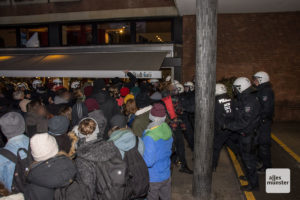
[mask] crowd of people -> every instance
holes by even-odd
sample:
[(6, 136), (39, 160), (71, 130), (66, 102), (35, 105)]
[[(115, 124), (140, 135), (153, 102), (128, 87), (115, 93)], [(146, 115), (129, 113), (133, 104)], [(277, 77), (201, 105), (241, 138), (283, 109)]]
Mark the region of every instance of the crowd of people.
[(187, 82), (183, 85), (176, 81), (172, 81), (170, 77), (163, 81), (155, 79), (147, 80), (142, 79), (138, 80), (132, 73), (125, 71), (129, 79), (123, 80), (118, 78), (108, 79), (95, 79), (91, 82), (72, 81), (69, 88), (65, 88), (61, 79), (55, 79), (50, 83), (45, 84), (39, 78), (31, 82), (9, 83), (1, 84), (0, 97), (0, 192), (1, 196), (12, 195), (3, 198), (34, 200), (73, 199), (84, 199), (88, 200), (105, 199), (117, 200), (140, 199), (156, 200), (161, 199), (171, 199), (171, 168), (177, 167), (180, 172), (190, 174), (194, 172), (188, 167), (185, 155), (185, 139), (193, 152), (194, 144), (194, 119), (195, 101), (194, 86), (193, 82)]
[[(193, 153), (194, 147), (194, 132), (195, 90), (193, 82), (181, 84), (177, 81), (172, 81), (170, 77), (165, 80), (138, 80), (132, 73), (125, 71), (129, 79), (124, 81), (118, 78), (108, 79), (94, 79), (92, 83), (73, 81), (68, 89), (64, 87), (60, 79), (56, 79), (50, 84), (44, 84), (39, 78), (30, 83), (2, 84), (0, 92), (0, 195), (7, 199), (46, 200), (82, 199), (91, 200), (105, 199), (116, 200), (142, 199), (153, 200), (171, 200), (171, 170), (176, 166), (181, 173), (193, 174), (186, 161), (185, 140)], [(242, 187), (243, 190), (255, 190), (258, 186), (258, 172), (262, 173), (271, 166), (270, 140), (271, 125), (274, 112), (274, 94), (271, 87), (269, 76), (266, 72), (258, 72), (253, 77), (253, 84), (245, 77), (237, 78), (233, 84), (234, 99), (228, 96), (226, 86), (220, 83), (216, 83), (215, 104), (215, 126), (212, 169), (216, 170), (221, 149), (226, 144), (243, 162), (246, 174), (241, 179), (248, 180), (248, 185)]]

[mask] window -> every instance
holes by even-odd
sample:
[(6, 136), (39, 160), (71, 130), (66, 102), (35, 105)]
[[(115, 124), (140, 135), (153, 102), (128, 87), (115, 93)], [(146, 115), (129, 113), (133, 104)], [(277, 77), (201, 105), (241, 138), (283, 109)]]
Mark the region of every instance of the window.
[(48, 0), (12, 0), (12, 3), (13, 5), (18, 4), (31, 4), (44, 3), (48, 3)]
[(48, 27), (37, 27), (35, 28), (22, 28), (20, 29), (21, 45), (22, 47), (26, 47), (27, 42), (28, 42), (35, 33), (37, 33), (38, 37), (39, 47), (44, 47), (48, 46)]
[(0, 48), (8, 48), (15, 47), (17, 46), (16, 35), (16, 29), (0, 29)]
[(104, 24), (99, 24), (97, 27), (98, 40), (98, 44), (126, 44), (131, 43), (130, 27), (130, 23), (102, 23)]
[(141, 22), (136, 22), (136, 42), (139, 43), (162, 43), (171, 42), (172, 40), (172, 25), (171, 21), (143, 21)]
[(84, 24), (80, 25), (68, 25), (62, 26), (62, 45), (72, 46), (79, 45), (87, 45), (92, 44), (92, 25), (88, 24)]

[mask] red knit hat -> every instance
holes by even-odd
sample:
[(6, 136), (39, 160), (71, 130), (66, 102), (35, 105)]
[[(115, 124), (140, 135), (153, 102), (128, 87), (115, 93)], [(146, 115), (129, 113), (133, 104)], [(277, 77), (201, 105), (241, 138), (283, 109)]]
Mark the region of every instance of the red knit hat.
[(84, 95), (87, 97), (91, 96), (93, 91), (93, 87), (91, 86), (86, 86), (84, 89)]
[(99, 109), (99, 105), (97, 101), (95, 100), (97, 99), (90, 98), (85, 101), (85, 105), (87, 106), (88, 110), (88, 112), (93, 112), (91, 111), (97, 110)]
[(166, 116), (166, 112), (165, 108), (162, 104), (158, 103), (157, 103), (155, 104), (154, 104), (152, 108), (150, 113), (151, 113), (152, 116), (157, 117), (164, 117)]
[(124, 87), (120, 89), (120, 94), (123, 98), (124, 97), (130, 93), (130, 89), (126, 87)]

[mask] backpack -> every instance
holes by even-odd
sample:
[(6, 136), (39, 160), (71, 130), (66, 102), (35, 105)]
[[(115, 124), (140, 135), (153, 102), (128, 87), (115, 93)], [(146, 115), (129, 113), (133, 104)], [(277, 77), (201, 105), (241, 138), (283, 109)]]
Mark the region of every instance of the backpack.
[(92, 199), (88, 188), (85, 184), (83, 184), (78, 173), (77, 174), (76, 179), (71, 182), (68, 186), (56, 189), (55, 192), (54, 196), (54, 200), (90, 200)]
[(96, 191), (98, 199), (105, 200), (122, 200), (124, 195), (124, 192), (126, 184), (126, 177), (128, 177), (127, 166), (126, 162), (124, 162), (121, 158), (121, 156), (117, 157), (115, 157), (110, 159), (110, 160), (102, 162), (98, 162), (96, 165), (96, 177), (97, 175), (96, 182)]
[[(0, 149), (0, 154), (2, 155), (14, 163), (15, 163), (15, 168), (13, 178), (12, 185), (11, 189), (12, 193), (24, 193), (26, 185), (27, 185), (26, 177), (29, 171), (29, 168), (32, 163), (33, 163), (33, 159), (31, 154), (30, 145), (27, 150), (23, 148), (18, 149), (17, 154), (17, 155), (6, 149)], [(27, 157), (21, 160), (20, 151), (23, 151), (26, 155), (27, 153)]]
[(139, 138), (136, 135), (136, 143), (135, 147), (126, 152), (125, 153), (124, 161), (127, 163), (128, 169), (128, 178), (126, 182), (126, 186), (125, 191), (123, 198), (123, 200), (127, 200), (136, 199), (147, 196), (149, 189), (149, 175), (148, 168), (143, 158), (138, 151)]

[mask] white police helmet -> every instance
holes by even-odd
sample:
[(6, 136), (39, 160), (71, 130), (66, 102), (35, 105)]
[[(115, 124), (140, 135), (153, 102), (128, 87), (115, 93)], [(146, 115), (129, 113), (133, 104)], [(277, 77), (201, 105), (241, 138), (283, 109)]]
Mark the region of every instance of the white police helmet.
[(180, 84), (180, 82), (176, 80), (174, 80), (173, 83), (174, 85), (179, 84)]
[(240, 77), (236, 79), (233, 84), (233, 88), (237, 90), (240, 93), (244, 92), (247, 89), (251, 87), (251, 83), (249, 79), (245, 77)]
[(182, 84), (178, 83), (179, 84), (174, 84), (179, 94), (180, 94), (184, 92), (184, 88)]
[(269, 75), (265, 72), (264, 71), (260, 71), (260, 72), (255, 73), (253, 77), (254, 77), (254, 79), (258, 80), (259, 84), (262, 84), (270, 81)]
[(80, 87), (80, 81), (74, 81), (73, 83), (72, 81), (71, 87), (72, 89), (76, 89)]
[(58, 79), (54, 79), (53, 82), (55, 85), (61, 85), (62, 83), (62, 81), (61, 80), (57, 78)]
[(226, 86), (224, 84), (218, 83), (217, 82), (216, 87), (215, 96), (222, 95), (222, 94), (226, 94), (227, 92)]
[(166, 77), (165, 81), (167, 82), (171, 81), (171, 76), (170, 75)]
[(194, 84), (193, 83), (189, 81), (190, 82), (185, 82), (184, 85), (185, 87), (189, 87), (190, 91), (194, 91)]
[(38, 79), (34, 80), (32, 83), (32, 87), (35, 89), (37, 89), (37, 86), (42, 84), (42, 81)]

